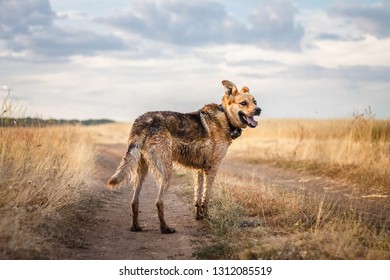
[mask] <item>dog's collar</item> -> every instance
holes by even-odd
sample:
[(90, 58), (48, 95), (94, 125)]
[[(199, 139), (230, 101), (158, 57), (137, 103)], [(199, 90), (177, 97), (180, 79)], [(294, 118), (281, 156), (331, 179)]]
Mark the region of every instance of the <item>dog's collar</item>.
[(237, 138), (241, 135), (242, 131), (242, 129), (241, 128), (237, 128), (233, 126), (229, 120), (229, 119), (222, 105), (220, 103), (218, 107), (221, 112), (225, 113), (226, 117), (228, 121), (230, 131), (230, 135), (233, 140)]

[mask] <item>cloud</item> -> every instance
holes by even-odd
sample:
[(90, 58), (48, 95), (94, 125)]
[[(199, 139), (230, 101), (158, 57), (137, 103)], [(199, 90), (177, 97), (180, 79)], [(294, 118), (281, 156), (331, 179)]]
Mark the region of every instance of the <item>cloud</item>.
[(53, 26), (49, 26), (40, 30), (36, 30), (31, 34), (26, 34), (20, 35), (8, 40), (7, 43), (8, 47), (16, 51), (25, 51), (30, 52), (32, 56), (51, 57), (66, 57), (72, 55), (91, 55), (100, 51), (106, 51), (124, 48), (124, 45), (121, 40), (116, 37), (108, 35), (99, 35), (86, 31), (74, 31), (70, 32)]
[(337, 6), (330, 9), (328, 13), (331, 16), (344, 18), (350, 21), (364, 32), (365, 32), (378, 37), (379, 38), (386, 38), (390, 36), (390, 3), (379, 2), (374, 4), (350, 4), (347, 6)]
[(73, 30), (71, 31), (55, 26), (55, 20), (60, 19), (51, 8), (50, 3), (46, 0), (34, 0), (24, 1), (20, 0), (14, 1), (8, 1), (0, 0), (0, 43), (2, 39), (8, 50), (15, 52), (23, 52), (27, 54), (27, 57), (34, 58), (40, 57), (61, 58), (76, 54), (85, 55), (95, 54), (96, 52), (103, 51), (123, 49), (125, 46), (121, 39), (112, 35), (101, 35), (89, 31), (79, 30)]
[(110, 16), (100, 21), (117, 27), (130, 33), (134, 33), (151, 40), (168, 42), (168, 43), (180, 45), (201, 45), (205, 43), (220, 43), (231, 42), (239, 39), (233, 38), (237, 33), (246, 31), (244, 25), (232, 17), (229, 17), (225, 9), (221, 4), (214, 2), (197, 1), (175, 2), (166, 2), (160, 3), (148, 1), (137, 1), (133, 5), (131, 10), (126, 13), (119, 16)]
[(297, 10), (291, 1), (266, 1), (262, 0), (260, 3), (258, 8), (250, 14), (249, 19), (251, 26), (250, 35), (255, 36), (254, 41), (265, 45), (269, 45), (269, 47), (276, 47), (282, 49), (291, 49), (300, 50), (300, 42), (304, 34), (304, 28), (295, 22), (295, 17)]
[(298, 50), (304, 33), (302, 27), (296, 24), (295, 19), (296, 10), (290, 1), (275, 1), (269, 2), (261, 1), (258, 8), (245, 18), (240, 18), (226, 11), (226, 7), (218, 2), (208, 1), (174, 1), (158, 2), (146, 0), (141, 0), (133, 3), (131, 9), (123, 14), (100, 18), (99, 22), (113, 26), (134, 36), (138, 36), (142, 38), (182, 46), (201, 46), (213, 44), (230, 44), (234, 43), (245, 44), (254, 44), (264, 47), (291, 50)]
[(346, 39), (342, 36), (337, 34), (334, 34), (330, 33), (324, 32), (317, 35), (316, 39), (323, 40), (340, 41)]
[(55, 14), (52, 10), (48, 1), (42, 0), (14, 1), (0, 0), (0, 38), (8, 38), (22, 34), (29, 34), (33, 29), (46, 27), (51, 25), (55, 17)]
[[(104, 52), (114, 50), (135, 49), (137, 53), (149, 55), (166, 54), (168, 49), (166, 44), (174, 48), (175, 52), (212, 45), (225, 45), (230, 44), (253, 45), (257, 47), (295, 51), (300, 49), (300, 42), (304, 35), (303, 28), (295, 22), (296, 10), (291, 1), (261, 1), (258, 7), (248, 14), (238, 16), (228, 12), (227, 7), (222, 3), (208, 0), (196, 1), (179, 1), (175, 0), (160, 2), (141, 0), (132, 3), (128, 11), (118, 15), (113, 14), (106, 17), (97, 19), (82, 12), (72, 11), (66, 11), (54, 12), (48, 0), (20, 0), (10, 1), (0, 0), (0, 44), (4, 46), (0, 55), (3, 59), (14, 57), (33, 60), (52, 59), (64, 60), (73, 55), (93, 55), (99, 52)], [(71, 22), (79, 21), (77, 26)], [(118, 28), (122, 32), (115, 32)]]
[(304, 65), (300, 66), (295, 66), (289, 67), (286, 71), (279, 73), (279, 77), (285, 77), (297, 79), (304, 79), (319, 80), (324, 79), (335, 80), (342, 80), (351, 83), (382, 83), (387, 82), (390, 75), (390, 67), (382, 66), (370, 66), (366, 65), (362, 66), (342, 66), (335, 68), (328, 68), (315, 65)]

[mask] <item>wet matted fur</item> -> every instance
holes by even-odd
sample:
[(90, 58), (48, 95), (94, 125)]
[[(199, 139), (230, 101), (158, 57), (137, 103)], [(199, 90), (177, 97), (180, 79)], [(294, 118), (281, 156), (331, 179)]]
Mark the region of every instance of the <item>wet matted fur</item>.
[(132, 201), (132, 231), (141, 231), (138, 221), (139, 197), (143, 182), (149, 171), (153, 174), (159, 187), (159, 191), (156, 203), (162, 233), (174, 233), (174, 229), (168, 226), (164, 218), (163, 197), (169, 186), (171, 178), (174, 161), (182, 165), (197, 170), (197, 182), (195, 186), (195, 199), (196, 219), (207, 217), (211, 190), (218, 168), (230, 145), (234, 139), (240, 136), (242, 128), (258, 126), (253, 116), (259, 116), (261, 111), (256, 102), (255, 98), (249, 93), (249, 89), (245, 86), (239, 91), (232, 82), (225, 80), (221, 82), (225, 90), (221, 105), (209, 104), (195, 112), (189, 113), (182, 113), (166, 111), (149, 112), (137, 118), (132, 127), (129, 138), (127, 151), (120, 163), (115, 173), (108, 181), (109, 188), (116, 189), (122, 186), (128, 180), (134, 189)]

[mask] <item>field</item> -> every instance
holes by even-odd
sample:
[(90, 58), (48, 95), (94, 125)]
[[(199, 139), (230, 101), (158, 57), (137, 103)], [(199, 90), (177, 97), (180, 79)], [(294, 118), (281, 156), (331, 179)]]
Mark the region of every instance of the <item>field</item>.
[(71, 231), (77, 231), (76, 223), (78, 219), (88, 220), (88, 210), (85, 204), (96, 201), (96, 195), (93, 189), (94, 184), (93, 179), (95, 165), (94, 158), (94, 149), (91, 145), (91, 136), (79, 127), (63, 126), (59, 127), (35, 128), (0, 128), (0, 255), (4, 258), (42, 258), (51, 248), (51, 240), (60, 241), (68, 244), (80, 242), (70, 237)]
[(365, 193), (390, 195), (390, 120), (377, 120), (363, 115), (359, 115), (351, 119), (319, 120), (267, 120), (261, 123), (261, 127), (255, 130), (246, 130), (244, 136), (231, 147), (230, 154), (252, 163), (271, 162), (286, 167), (309, 171), (315, 174), (321, 174), (355, 183), (362, 187), (361, 191)]
[[(369, 202), (374, 209), (388, 210), (390, 190), (389, 178), (390, 166), (390, 120), (378, 120), (365, 116), (357, 116), (351, 119), (333, 120), (263, 120), (258, 128), (246, 131), (231, 147), (222, 167), (215, 186), (210, 219), (200, 224), (191, 217), (192, 193), (192, 175), (181, 169), (177, 170), (171, 191), (174, 195), (168, 205), (176, 204), (175, 199), (184, 199), (179, 209), (169, 206), (167, 211), (184, 214), (169, 218), (184, 227), (167, 240), (162, 240), (157, 230), (149, 230), (133, 237), (140, 242), (145, 242), (142, 258), (149, 258), (147, 247), (151, 240), (159, 240), (163, 250), (168, 242), (175, 242), (187, 234), (186, 239), (197, 239), (185, 248), (191, 247), (193, 258), (205, 259), (390, 259), (389, 221), (387, 217), (375, 221), (365, 218), (354, 205), (358, 199), (364, 203)], [(130, 125), (125, 124), (108, 124), (88, 127), (76, 126), (60, 126), (27, 128), (23, 127), (0, 128), (0, 253), (2, 259), (33, 258), (64, 258), (52, 252), (62, 248), (68, 252), (67, 258), (79, 258), (80, 254), (71, 253), (81, 248), (90, 250), (87, 258), (98, 258), (98, 254), (87, 246), (94, 242), (104, 242), (100, 236), (85, 242), (89, 231), (106, 236), (113, 251), (131, 249), (131, 233), (125, 230), (129, 219), (128, 205), (123, 205), (123, 213), (118, 214), (118, 200), (128, 204), (130, 197), (129, 190), (111, 195), (109, 200), (103, 186), (107, 175), (98, 171), (104, 167), (108, 175), (113, 170), (121, 157)], [(271, 166), (278, 176), (288, 172), (317, 178), (319, 182), (331, 178), (336, 184), (353, 186), (349, 196), (341, 195), (339, 201), (330, 200), (326, 194), (308, 194), (298, 190), (287, 190), (277, 178), (258, 179), (256, 172), (248, 173), (249, 167), (257, 170), (262, 166)], [(98, 223), (100, 212), (105, 212), (106, 227), (100, 232), (93, 227)], [(104, 230), (112, 230), (119, 222), (123, 218), (124, 227), (110, 238)], [(155, 194), (151, 190), (150, 202), (154, 204)], [(154, 208), (150, 208), (152, 220), (156, 219)], [(110, 214), (111, 208), (116, 208), (116, 216)], [(147, 223), (147, 210), (141, 210)], [(179, 245), (174, 245), (171, 250), (181, 250)], [(292, 182), (300, 189), (300, 180)], [(99, 255), (109, 259), (114, 255)], [(149, 194), (145, 194), (144, 201), (149, 200)], [(141, 249), (133, 248), (139, 255)], [(172, 258), (180, 258), (171, 252)], [(182, 257), (192, 255), (183, 252)], [(156, 255), (162, 259), (166, 255)], [(93, 247), (108, 248), (101, 245)], [(185, 220), (178, 217), (187, 216)]]

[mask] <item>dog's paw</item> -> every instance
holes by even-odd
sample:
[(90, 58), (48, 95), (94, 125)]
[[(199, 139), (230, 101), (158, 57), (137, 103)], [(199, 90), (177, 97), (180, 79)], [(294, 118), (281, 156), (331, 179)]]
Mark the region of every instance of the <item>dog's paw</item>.
[(196, 213), (195, 216), (196, 220), (202, 220), (206, 218), (208, 218), (208, 207), (204, 205), (200, 205), (202, 206), (196, 206), (195, 211), (196, 209)]
[(202, 220), (204, 219), (203, 208), (201, 208), (201, 206), (196, 205), (195, 208), (195, 219), (198, 220)]
[(199, 213), (196, 213), (195, 218), (197, 220), (203, 220), (204, 218), (203, 214)]
[(171, 234), (176, 232), (177, 231), (173, 228), (169, 227), (166, 226), (166, 227), (161, 228), (161, 232), (164, 234)]
[(204, 218), (208, 218), (209, 214), (209, 213), (208, 209), (209, 210), (207, 205), (201, 205), (202, 214)]
[(142, 228), (138, 225), (132, 225), (130, 229), (130, 231), (134, 232), (138, 232), (142, 231)]

